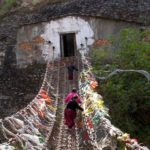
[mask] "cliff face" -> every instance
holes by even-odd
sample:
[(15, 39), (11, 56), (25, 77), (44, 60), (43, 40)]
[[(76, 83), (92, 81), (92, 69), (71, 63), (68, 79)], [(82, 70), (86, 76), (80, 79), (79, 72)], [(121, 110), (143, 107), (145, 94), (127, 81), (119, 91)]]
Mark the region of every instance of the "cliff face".
[[(41, 22), (44, 22), (60, 17), (72, 15), (81, 16), (89, 16), (115, 20), (120, 20), (128, 22), (131, 22), (143, 25), (149, 25), (150, 21), (150, 1), (148, 0), (142, 0), (144, 1), (138, 0), (111, 0), (113, 1), (107, 0), (73, 0), (71, 1), (66, 1), (62, 3), (53, 4), (49, 3), (50, 4), (46, 3), (44, 4), (39, 6), (31, 11), (28, 11), (31, 9), (20, 10), (15, 12), (9, 13), (2, 19), (1, 18), (0, 29), (0, 57), (4, 57), (0, 60), (4, 59), (8, 61), (3, 62), (6, 64), (9, 64), (9, 56), (10, 54), (15, 56), (14, 51), (13, 53), (14, 46), (16, 42), (17, 30), (22, 26), (24, 26), (28, 24), (33, 24)], [(12, 65), (15, 64), (15, 58), (13, 58), (10, 62)], [(27, 5), (25, 6), (30, 6), (27, 4), (31, 4), (27, 1), (25, 1)], [(59, 0), (55, 2), (60, 2), (60, 0)], [(39, 1), (40, 4), (43, 1)], [(8, 53), (6, 52), (9, 51)], [(6, 55), (9, 54), (8, 56)]]

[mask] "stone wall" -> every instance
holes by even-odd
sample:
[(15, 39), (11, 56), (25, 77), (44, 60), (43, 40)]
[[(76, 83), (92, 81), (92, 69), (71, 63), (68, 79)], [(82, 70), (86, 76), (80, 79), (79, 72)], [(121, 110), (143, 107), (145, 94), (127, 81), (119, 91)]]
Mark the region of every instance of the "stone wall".
[(21, 68), (22, 67), (26, 67), (26, 66), (35, 62), (40, 63), (45, 63), (45, 61), (42, 56), (42, 47), (41, 47), (45, 42), (43, 38), (42, 39), (41, 34), (43, 34), (44, 30), (44, 24), (42, 23), (38, 24), (32, 25), (27, 25), (22, 27), (18, 30), (17, 37), (17, 41), (15, 51), (16, 55), (16, 59), (17, 67)]
[(106, 37), (106, 39), (110, 38), (111, 35), (116, 35), (117, 37), (117, 35), (120, 31), (121, 29), (130, 27), (130, 28), (134, 27), (132, 28), (138, 28), (142, 27), (140, 25), (127, 22), (112, 20), (110, 20), (98, 18), (91, 17), (93, 18), (89, 18), (87, 19), (89, 24), (90, 24), (91, 27), (94, 32), (94, 39), (96, 40), (101, 39), (105, 39)]
[[(14, 58), (13, 57), (15, 57), (14, 50), (16, 44), (17, 34), (18, 29), (22, 27), (23, 26), (37, 23), (50, 21), (50, 20), (62, 17), (69, 16), (83, 16), (91, 17), (104, 18), (108, 20), (120, 20), (128, 22), (137, 23), (141, 25), (146, 25), (148, 26), (150, 22), (150, 1), (148, 0), (129, 0), (131, 1), (125, 0), (121, 0), (123, 1), (117, 0), (108, 1), (106, 0), (73, 0), (71, 1), (59, 4), (47, 5), (43, 6), (40, 8), (36, 9), (36, 11), (28, 12), (22, 11), (6, 15), (2, 20), (1, 18), (0, 29), (0, 51), (5, 51), (5, 52), (11, 50), (11, 52), (13, 56), (12, 58), (14, 60), (7, 61), (10, 65), (16, 63), (16, 58)], [(99, 25), (93, 25), (98, 28), (99, 28)], [(8, 59), (7, 55), (5, 55), (5, 59)], [(9, 50), (8, 49), (9, 46)]]
[(4, 74), (0, 75), (0, 119), (11, 115), (15, 113), (19, 110), (23, 108), (29, 104), (31, 100), (35, 97), (39, 90), (43, 81), (45, 70), (46, 66), (42, 64), (35, 64), (37, 63), (30, 65), (27, 68), (23, 69), (14, 69)]
[[(61, 53), (60, 46), (60, 34), (63, 33), (75, 33), (76, 35), (76, 46), (77, 50), (81, 48), (82, 43), (84, 47), (87, 43), (89, 46), (93, 44), (93, 42), (99, 39), (104, 39), (108, 38), (112, 35), (117, 35), (121, 29), (128, 27), (141, 27), (138, 25), (121, 21), (109, 20), (93, 17), (85, 17), (67, 16), (69, 17), (65, 17), (52, 20), (49, 22), (40, 23), (36, 24), (28, 25), (22, 27), (18, 30), (17, 39), (17, 43), (15, 51), (16, 52), (17, 62), (17, 66), (21, 67), (25, 67), (26, 65), (31, 64), (35, 61), (39, 63), (43, 63), (47, 61), (47, 60), (51, 61), (53, 58), (59, 58)], [(53, 50), (52, 48), (54, 45), (55, 49), (54, 53), (53, 55)], [(50, 45), (46, 42), (51, 41)], [(87, 38), (87, 40), (84, 39)]]
[[(77, 50), (81, 48), (81, 43), (85, 43), (85, 37), (88, 37), (88, 41), (87, 44), (90, 45), (94, 42), (94, 34), (88, 22), (83, 19), (79, 17), (72, 16), (68, 16), (68, 17), (56, 19), (49, 22), (42, 23), (33, 25), (28, 25), (21, 28), (18, 32), (16, 49), (17, 65), (17, 66), (21, 67), (25, 67), (26, 65), (31, 64), (35, 61), (39, 63), (43, 63), (47, 61), (51, 61), (54, 59), (60, 58), (61, 52), (60, 35), (62, 34), (75, 33), (75, 37), (76, 47)], [(53, 50), (53, 47), (55, 47), (55, 50)], [(50, 44), (47, 42), (50, 41)]]

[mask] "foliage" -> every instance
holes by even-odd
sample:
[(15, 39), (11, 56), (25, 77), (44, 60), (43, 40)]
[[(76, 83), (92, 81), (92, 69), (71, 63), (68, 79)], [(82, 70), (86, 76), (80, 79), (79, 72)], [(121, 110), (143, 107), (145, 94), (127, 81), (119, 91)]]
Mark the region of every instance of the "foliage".
[(15, 6), (17, 1), (15, 0), (5, 0), (4, 3), (0, 8), (0, 15), (4, 14), (4, 13), (10, 9)]
[[(105, 82), (100, 82), (101, 86), (101, 92), (103, 93), (105, 102), (110, 109), (110, 113), (112, 118), (112, 122), (118, 127), (122, 129), (123, 131), (131, 133), (132, 136), (138, 136), (142, 142), (146, 144), (150, 143), (150, 139), (148, 139), (148, 135), (150, 135), (150, 117), (149, 119), (150, 111), (150, 84), (144, 76), (135, 72), (126, 73), (120, 73), (110, 78)], [(111, 72), (116, 69), (131, 69), (144, 70), (150, 73), (150, 44), (148, 40), (149, 32), (148, 30), (143, 31), (136, 29), (125, 29), (120, 32), (119, 37), (111, 37), (110, 42), (111, 40), (111, 45), (95, 48), (91, 51), (91, 55), (93, 62), (93, 70), (97, 76), (107, 76)]]
[(45, 141), (45, 137), (41, 135), (39, 138), (40, 143), (44, 143)]

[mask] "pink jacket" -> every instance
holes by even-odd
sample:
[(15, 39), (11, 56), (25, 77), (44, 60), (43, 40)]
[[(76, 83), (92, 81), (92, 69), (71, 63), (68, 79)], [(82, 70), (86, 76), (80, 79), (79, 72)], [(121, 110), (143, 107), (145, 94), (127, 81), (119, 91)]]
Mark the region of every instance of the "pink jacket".
[(80, 103), (81, 103), (81, 100), (78, 94), (73, 92), (72, 92), (68, 94), (64, 101), (66, 103), (68, 103), (74, 96), (78, 96), (77, 102)]

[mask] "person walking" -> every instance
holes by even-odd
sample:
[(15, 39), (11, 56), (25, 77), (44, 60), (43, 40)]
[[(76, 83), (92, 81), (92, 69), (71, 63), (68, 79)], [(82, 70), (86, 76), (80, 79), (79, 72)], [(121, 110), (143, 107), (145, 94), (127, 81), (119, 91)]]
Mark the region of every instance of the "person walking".
[(66, 105), (74, 96), (77, 96), (77, 103), (82, 103), (80, 97), (77, 92), (76, 88), (73, 88), (71, 92), (67, 95), (64, 101)]
[(77, 102), (78, 97), (76, 96), (75, 96), (70, 100), (72, 101), (69, 101), (65, 109), (64, 114), (65, 123), (68, 127), (68, 129), (73, 129), (71, 128), (75, 125), (76, 111), (78, 109), (82, 111), (83, 111), (83, 108), (79, 106), (79, 104)]
[(73, 84), (74, 78), (74, 71), (78, 71), (78, 69), (74, 64), (74, 62), (72, 62), (67, 66), (68, 74), (68, 79), (70, 83), (69, 82), (70, 85)]

